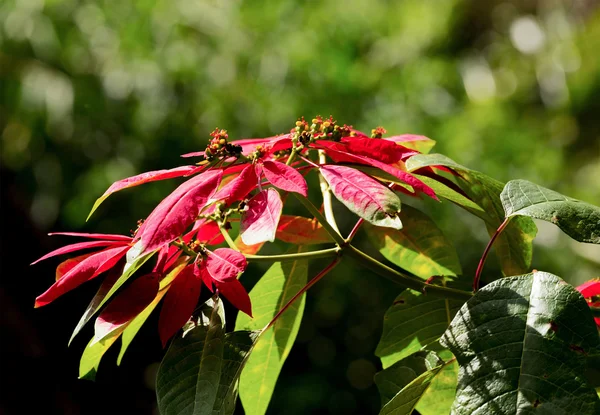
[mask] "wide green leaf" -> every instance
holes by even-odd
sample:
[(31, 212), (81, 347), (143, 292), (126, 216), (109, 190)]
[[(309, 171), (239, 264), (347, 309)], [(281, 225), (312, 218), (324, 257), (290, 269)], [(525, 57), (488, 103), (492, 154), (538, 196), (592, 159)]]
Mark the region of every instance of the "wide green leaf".
[(600, 401), (595, 391), (581, 375), (585, 371), (587, 356), (600, 352), (600, 340), (588, 304), (576, 290), (556, 276), (543, 272), (496, 280), (480, 290), (463, 306), (440, 341), (454, 353), (460, 366), (456, 400), (452, 409), (453, 414), (493, 413), (500, 414), (531, 413), (535, 410), (550, 414), (593, 414), (600, 413)]
[[(482, 219), (485, 223), (489, 234), (493, 235), (505, 218), (504, 210), (500, 197), (503, 187), (502, 183), (482, 173), (467, 168), (440, 154), (432, 154), (428, 155), (420, 154), (407, 159), (406, 166), (409, 172), (417, 171), (422, 168), (440, 166), (448, 168), (457, 173), (456, 182), (462, 190), (480, 209), (475, 209), (471, 206), (449, 199), (463, 208)], [(496, 240), (494, 247), (503, 271), (504, 275), (517, 275), (529, 271), (532, 257), (532, 242), (537, 232), (537, 228), (532, 219), (525, 217), (521, 217), (513, 219)]]
[(193, 415), (212, 414), (217, 398), (222, 369), (225, 338), (225, 322), (222, 302), (217, 298), (213, 301), (212, 299), (202, 306), (196, 327), (185, 332), (183, 336), (177, 338), (173, 341), (160, 366), (157, 374), (156, 389), (159, 410), (161, 414)]
[(375, 353), (381, 360), (384, 368), (389, 367), (396, 362), (438, 341), (447, 328), (457, 312), (463, 304), (463, 302), (425, 295), (420, 292), (407, 289), (396, 298), (392, 306), (385, 312), (382, 335)]
[(446, 239), (442, 232), (428, 216), (414, 208), (405, 205), (399, 216), (403, 224), (403, 230), (386, 229), (367, 224), (363, 227), (367, 232), (372, 243), (386, 259), (398, 266), (422, 278), (426, 279), (432, 276), (456, 276), (462, 273), (461, 265), (456, 252), (450, 241)]
[[(422, 395), (416, 407), (421, 415), (431, 415), (448, 414), (455, 398), (459, 366), (453, 354), (447, 349), (442, 349), (438, 352), (438, 356), (447, 362), (441, 370), (436, 373), (429, 386)], [(431, 346), (431, 349), (438, 349)]]
[[(262, 334), (249, 358), (240, 380), (240, 398), (247, 414), (265, 414), (280, 372), (297, 336), (304, 309), (305, 299), (305, 293), (281, 315), (272, 327)], [(305, 261), (279, 262), (273, 264), (249, 293), (253, 305), (254, 319), (242, 313), (238, 313), (235, 330), (260, 330), (268, 324), (282, 307), (307, 283), (308, 263)], [(297, 247), (294, 252), (298, 251)]]
[(124, 325), (109, 333), (103, 338), (97, 341), (93, 337), (84, 350), (84, 351), (80, 360), (79, 371), (79, 378), (81, 379), (94, 380), (101, 360), (105, 353), (110, 347), (117, 340), (124, 330), (126, 326)]
[(386, 415), (390, 414), (399, 415), (410, 415), (417, 404), (429, 386), (431, 382), (444, 366), (444, 362), (439, 358), (435, 352), (429, 351), (420, 351), (404, 358), (390, 367), (375, 375), (375, 382), (379, 390), (382, 400), (382, 408), (380, 415)]
[(506, 184), (500, 196), (506, 217), (521, 215), (550, 222), (556, 225), (568, 235), (577, 241), (600, 244), (600, 207), (595, 206), (563, 195), (525, 180), (513, 180)]

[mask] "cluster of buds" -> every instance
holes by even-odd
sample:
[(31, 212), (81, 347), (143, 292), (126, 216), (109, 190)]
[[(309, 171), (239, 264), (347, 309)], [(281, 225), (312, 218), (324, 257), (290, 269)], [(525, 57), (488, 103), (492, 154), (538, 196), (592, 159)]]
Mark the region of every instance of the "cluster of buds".
[(296, 122), (296, 127), (290, 131), (293, 135), (292, 140), (295, 142), (299, 142), (305, 145), (318, 139), (325, 140), (339, 141), (344, 137), (354, 136), (354, 133), (352, 127), (347, 125), (339, 126), (331, 115), (328, 119), (324, 119), (320, 116), (313, 118), (310, 125), (304, 118), (302, 118)]
[(370, 138), (382, 138), (387, 132), (383, 127), (379, 126), (371, 130), (371, 134)]
[(199, 240), (196, 239), (187, 244), (188, 249), (196, 253), (199, 253), (204, 251), (204, 244), (199, 241)]
[(210, 161), (216, 158), (227, 157), (240, 157), (242, 150), (241, 146), (228, 143), (228, 135), (226, 130), (217, 128), (210, 134), (212, 138), (205, 151), (205, 159)]

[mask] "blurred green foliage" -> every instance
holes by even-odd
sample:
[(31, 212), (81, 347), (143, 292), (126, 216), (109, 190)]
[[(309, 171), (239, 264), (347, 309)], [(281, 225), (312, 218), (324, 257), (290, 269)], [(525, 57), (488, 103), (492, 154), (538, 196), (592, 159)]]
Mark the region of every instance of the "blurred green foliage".
[[(298, 116), (330, 115), (363, 131), (382, 124), (390, 134), (410, 133), (427, 135), (439, 142), (434, 150), (503, 181), (520, 177), (594, 204), (600, 204), (600, 12), (591, 1), (531, 0), (527, 1), (405, 0), (294, 1), (164, 0), (104, 1), (50, 0), (6, 0), (0, 3), (0, 106), (1, 164), (16, 175), (22, 193), (27, 195), (31, 217), (41, 230), (90, 230), (127, 233), (176, 184), (157, 183), (116, 195), (98, 211), (87, 226), (84, 221), (93, 202), (113, 181), (139, 172), (184, 165), (178, 154), (203, 149), (212, 128), (227, 128), (232, 138), (264, 137), (287, 131)], [(380, 331), (380, 318), (398, 291), (385, 283), (349, 267), (315, 288), (299, 340), (313, 365), (295, 378), (284, 380), (276, 392), (275, 409), (281, 409), (285, 399), (293, 399), (299, 414), (317, 408), (334, 413), (349, 413), (378, 406), (375, 398), (371, 406), (361, 407), (363, 389), (374, 395), (372, 383), (364, 381), (377, 365), (372, 356)], [(574, 243), (550, 225), (540, 224), (533, 266), (558, 274), (575, 283), (600, 275), (599, 247)], [(466, 274), (471, 273), (488, 237), (483, 224), (451, 206), (416, 201), (429, 212), (459, 248)], [(498, 272), (492, 261), (487, 275)], [(341, 378), (332, 381), (332, 368)]]

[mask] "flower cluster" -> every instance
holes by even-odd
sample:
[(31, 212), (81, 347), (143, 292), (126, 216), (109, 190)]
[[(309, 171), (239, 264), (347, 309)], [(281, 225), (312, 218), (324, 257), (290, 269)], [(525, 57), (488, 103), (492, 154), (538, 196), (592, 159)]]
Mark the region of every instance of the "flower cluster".
[[(375, 225), (399, 229), (402, 225), (397, 215), (400, 209), (400, 200), (392, 188), (399, 186), (403, 192), (413, 196), (421, 194), (436, 198), (432, 189), (405, 169), (404, 160), (418, 153), (421, 145), (431, 141), (427, 137), (407, 135), (384, 138), (385, 130), (378, 126), (369, 136), (347, 125), (338, 125), (334, 119), (317, 116), (309, 123), (303, 118), (299, 119), (289, 133), (267, 138), (237, 140), (231, 143), (226, 130), (214, 129), (205, 151), (186, 154), (182, 157), (199, 157), (199, 163), (166, 170), (151, 171), (115, 182), (95, 203), (92, 212), (112, 193), (149, 182), (179, 177), (188, 178), (177, 189), (158, 204), (145, 220), (141, 221), (132, 236), (64, 233), (89, 239), (53, 251), (40, 259), (87, 250), (95, 250), (63, 261), (56, 270), (56, 282), (36, 299), (36, 307), (45, 305), (85, 282), (105, 274), (105, 279), (83, 322), (89, 318), (106, 303), (96, 320), (95, 341), (122, 333), (133, 320), (150, 312), (162, 300), (158, 331), (164, 345), (188, 321), (198, 303), (202, 285), (211, 291), (228, 299), (231, 304), (248, 315), (252, 314), (249, 296), (238, 279), (247, 267), (247, 257), (256, 254), (263, 244), (278, 239), (287, 243), (312, 244), (332, 242), (331, 237), (313, 218), (283, 214), (283, 194), (293, 194), (306, 201), (309, 194), (305, 174), (316, 169), (328, 183), (333, 194), (354, 213)], [(230, 235), (231, 221), (239, 221), (239, 234), (235, 241)], [(148, 272), (137, 272), (151, 256), (156, 262)], [(328, 157), (325, 162), (316, 153)]]

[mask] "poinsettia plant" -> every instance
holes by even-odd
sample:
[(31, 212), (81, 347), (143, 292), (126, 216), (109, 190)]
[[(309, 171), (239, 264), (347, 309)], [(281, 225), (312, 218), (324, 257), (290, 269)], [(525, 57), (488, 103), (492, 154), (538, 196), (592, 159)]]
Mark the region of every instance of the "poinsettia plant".
[[(280, 372), (298, 333), (307, 291), (345, 259), (350, 260), (398, 284), (398, 296), (386, 314), (377, 351), (383, 369), (374, 377), (382, 398), (381, 414), (409, 414), (416, 408), (421, 414), (464, 413), (510, 414), (541, 410), (547, 413), (600, 413), (600, 402), (585, 369), (600, 358), (599, 317), (600, 280), (593, 280), (576, 289), (552, 274), (530, 269), (536, 227), (532, 219), (548, 220), (579, 242), (600, 244), (600, 208), (519, 179), (503, 184), (439, 154), (428, 154), (435, 142), (421, 135), (384, 136), (387, 132), (379, 126), (368, 134), (319, 116), (310, 121), (300, 118), (289, 133), (267, 138), (230, 140), (226, 130), (215, 129), (205, 150), (183, 155), (194, 164), (142, 174), (115, 182), (96, 202), (91, 213), (112, 193), (153, 181), (184, 177), (185, 181), (155, 207), (130, 235), (58, 233), (87, 239), (53, 251), (40, 259), (78, 253), (57, 266), (55, 283), (36, 299), (35, 307), (45, 306), (65, 293), (98, 276), (104, 279), (72, 335), (77, 335), (85, 324), (95, 318), (94, 335), (83, 353), (80, 366), (81, 378), (93, 378), (105, 351), (121, 337), (120, 360), (145, 321), (161, 301), (158, 332), (167, 351), (158, 372), (156, 384), (159, 411), (163, 414), (232, 414), (239, 394), (247, 414), (265, 414)], [(428, 215), (404, 202), (413, 198), (429, 198), (453, 203), (482, 219), (491, 237), (474, 276), (464, 275), (455, 249)], [(273, 263), (249, 294), (238, 279), (252, 260)], [(480, 288), (480, 274), (493, 244), (504, 275)], [(338, 227), (332, 207), (333, 196), (358, 217), (354, 226), (345, 236)], [(389, 263), (385, 264), (357, 247), (353, 241), (360, 230)], [(285, 255), (260, 255), (262, 245), (278, 240), (293, 246)], [(225, 332), (224, 300), (239, 310), (233, 331)], [(328, 257), (330, 263), (309, 280), (308, 261)], [(303, 216), (289, 214), (285, 208), (291, 197), (306, 208)]]

